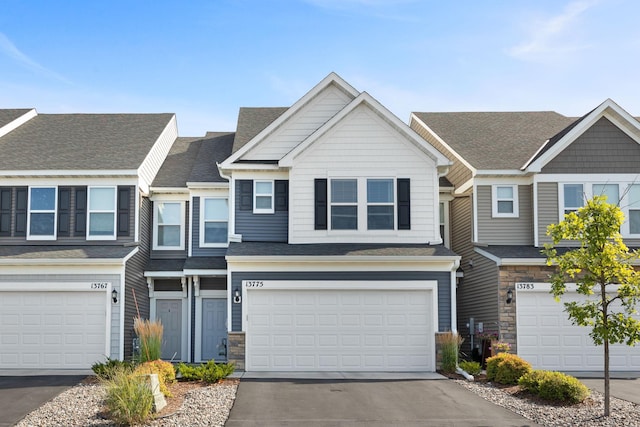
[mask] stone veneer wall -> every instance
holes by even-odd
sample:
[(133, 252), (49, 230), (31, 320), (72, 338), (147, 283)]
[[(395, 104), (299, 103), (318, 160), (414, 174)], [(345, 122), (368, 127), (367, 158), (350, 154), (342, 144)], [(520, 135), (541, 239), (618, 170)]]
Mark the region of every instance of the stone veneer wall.
[(239, 371), (245, 371), (245, 332), (228, 332), (228, 362), (235, 364), (235, 369)]
[[(517, 354), (516, 310), (516, 305), (517, 293), (515, 289), (515, 284), (521, 282), (527, 282), (548, 283), (550, 276), (554, 271), (554, 267), (540, 266), (501, 266), (499, 273), (499, 328), (500, 338), (504, 341), (510, 344), (512, 348), (511, 353)], [(506, 304), (507, 292), (510, 288), (513, 293), (513, 299), (510, 304)]]

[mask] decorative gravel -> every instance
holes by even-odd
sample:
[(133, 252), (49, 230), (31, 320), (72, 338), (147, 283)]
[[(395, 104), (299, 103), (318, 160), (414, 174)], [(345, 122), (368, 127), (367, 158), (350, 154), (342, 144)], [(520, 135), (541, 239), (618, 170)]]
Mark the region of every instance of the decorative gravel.
[(627, 401), (611, 397), (610, 404), (610, 417), (603, 417), (604, 409), (604, 397), (601, 393), (592, 390), (590, 397), (580, 404), (572, 405), (556, 405), (535, 401), (528, 398), (514, 395), (489, 383), (454, 380), (464, 387), (485, 399), (500, 406), (504, 407), (531, 420), (540, 425), (549, 427), (564, 426), (597, 427), (640, 427), (640, 406)]
[[(103, 386), (96, 384), (80, 384), (67, 390), (28, 415), (16, 425), (17, 427), (46, 426), (115, 426), (112, 422), (101, 417), (105, 392)], [(224, 426), (235, 399), (238, 381), (233, 382), (225, 382), (205, 387), (197, 388), (187, 393), (181, 408), (171, 415), (154, 420), (144, 425), (151, 426)]]

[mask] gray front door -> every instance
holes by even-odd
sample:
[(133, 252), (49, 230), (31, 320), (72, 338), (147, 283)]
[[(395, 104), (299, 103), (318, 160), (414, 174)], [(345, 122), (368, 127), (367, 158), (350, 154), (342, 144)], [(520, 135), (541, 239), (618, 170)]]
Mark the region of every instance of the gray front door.
[(161, 320), (163, 327), (162, 359), (169, 360), (182, 360), (181, 350), (182, 348), (182, 300), (178, 299), (161, 299), (156, 301), (156, 317)]
[(207, 361), (213, 359), (217, 361), (227, 359), (227, 328), (226, 324), (227, 312), (227, 301), (223, 298), (202, 298), (202, 352), (201, 356), (202, 360)]

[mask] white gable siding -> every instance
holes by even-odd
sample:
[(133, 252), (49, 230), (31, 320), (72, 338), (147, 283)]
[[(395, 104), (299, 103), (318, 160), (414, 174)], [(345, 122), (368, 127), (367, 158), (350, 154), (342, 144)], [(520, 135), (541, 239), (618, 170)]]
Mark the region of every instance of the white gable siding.
[(178, 135), (176, 116), (174, 115), (154, 144), (152, 148), (139, 168), (140, 184), (142, 190), (147, 193), (152, 182), (166, 158), (167, 155)]
[(353, 98), (335, 86), (331, 85), (313, 99), (271, 135), (243, 156), (242, 160), (279, 160), (349, 103)]
[[(402, 136), (392, 127), (366, 105), (361, 105), (317, 141), (295, 160), (290, 175), (289, 243), (335, 243), (339, 242), (382, 243), (423, 243), (440, 241), (438, 217), (438, 189), (435, 162)], [(351, 177), (378, 177), (411, 178), (411, 230), (344, 231), (314, 230), (314, 178)]]

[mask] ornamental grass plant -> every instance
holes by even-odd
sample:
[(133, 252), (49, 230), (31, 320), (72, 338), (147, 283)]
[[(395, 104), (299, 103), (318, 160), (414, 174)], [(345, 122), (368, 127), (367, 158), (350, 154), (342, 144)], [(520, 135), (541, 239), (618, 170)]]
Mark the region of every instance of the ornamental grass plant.
[(122, 367), (116, 367), (112, 372), (110, 379), (103, 380), (107, 392), (105, 403), (110, 419), (119, 425), (133, 425), (142, 424), (151, 417), (154, 399), (151, 391), (145, 382), (142, 376), (137, 375), (133, 375), (129, 369)]
[(447, 331), (436, 335), (436, 342), (440, 347), (442, 356), (441, 361), (441, 368), (444, 372), (449, 373), (455, 372), (458, 364), (458, 356), (460, 347), (464, 339), (456, 333), (451, 331)]
[(140, 347), (139, 362), (142, 363), (157, 360), (161, 358), (161, 350), (163, 335), (163, 327), (160, 320), (156, 320), (152, 321), (148, 319), (143, 319), (137, 316), (134, 320), (134, 329), (136, 334), (140, 340)]

